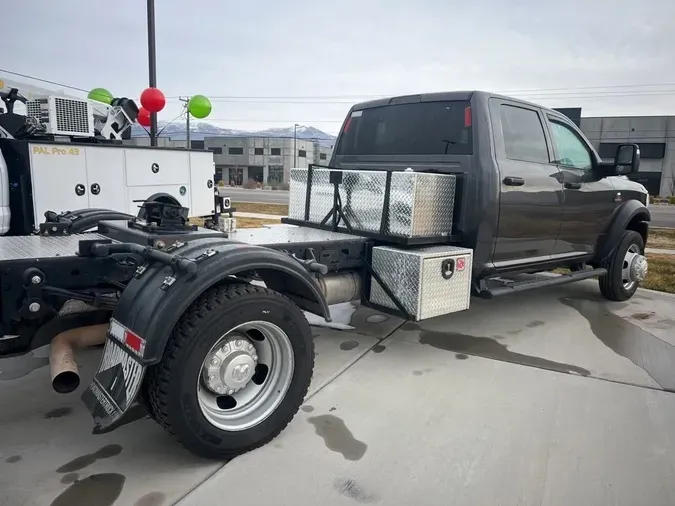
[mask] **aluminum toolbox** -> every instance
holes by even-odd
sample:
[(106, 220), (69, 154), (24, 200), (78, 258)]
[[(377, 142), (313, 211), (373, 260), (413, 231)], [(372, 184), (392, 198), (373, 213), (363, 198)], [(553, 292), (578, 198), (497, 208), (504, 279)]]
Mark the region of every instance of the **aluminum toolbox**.
[[(380, 229), (385, 207), (385, 194), (387, 171), (342, 170), (343, 178), (339, 191), (344, 212), (352, 227), (354, 232), (376, 233), (405, 238), (434, 237), (445, 236), (452, 234), (453, 213), (455, 198), (456, 179), (454, 175), (446, 174), (395, 171), (391, 173), (391, 184), (388, 211), (388, 225), (385, 230)], [(309, 223), (319, 224), (333, 207), (333, 187), (328, 180), (331, 169), (313, 168), (309, 213)], [(289, 219), (305, 220), (305, 207), (309, 169), (293, 168), (290, 174)]]
[[(472, 250), (450, 246), (437, 246), (413, 249), (406, 249), (384, 246), (379, 246), (372, 249), (372, 267), (410, 315), (417, 321), (468, 309), (470, 302), (472, 259)], [(388, 308), (397, 309), (397, 307), (373, 277), (369, 299), (371, 303)]]

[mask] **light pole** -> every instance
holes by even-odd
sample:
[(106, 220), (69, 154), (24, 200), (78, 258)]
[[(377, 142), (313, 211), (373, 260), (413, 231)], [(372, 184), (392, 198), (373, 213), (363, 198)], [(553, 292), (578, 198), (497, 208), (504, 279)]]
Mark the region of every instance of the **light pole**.
[(298, 156), (297, 147), (297, 127), (301, 125), (296, 123), (294, 126), (294, 168), (298, 167), (297, 166), (297, 154)]
[(179, 100), (184, 103), (185, 103), (186, 121), (186, 134), (187, 146), (186, 146), (188, 150), (191, 149), (190, 140), (190, 113), (188, 108), (189, 98), (190, 97), (179, 97)]
[[(147, 16), (148, 54), (149, 76), (149, 86), (156, 89), (156, 59), (155, 36), (155, 15), (154, 0), (147, 0)], [(156, 113), (151, 113), (150, 118), (151, 122), (150, 127), (150, 140), (151, 146), (156, 146), (157, 142), (157, 117)]]

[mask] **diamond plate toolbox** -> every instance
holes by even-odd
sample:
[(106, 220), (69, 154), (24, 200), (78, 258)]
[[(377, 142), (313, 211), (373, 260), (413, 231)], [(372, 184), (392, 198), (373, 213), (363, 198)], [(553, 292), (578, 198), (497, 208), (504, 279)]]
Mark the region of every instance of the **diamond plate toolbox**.
[[(403, 249), (385, 246), (379, 246), (372, 249), (372, 267), (410, 315), (417, 321), (468, 309), (470, 302), (472, 259), (472, 250), (450, 246), (439, 246), (411, 249)], [(372, 279), (369, 302), (388, 308), (398, 309), (376, 280)]]
[[(392, 172), (389, 207), (389, 219), (387, 235), (409, 238), (445, 236), (452, 233), (453, 212), (455, 199), (456, 179), (455, 175), (414, 172), (399, 172)], [(344, 213), (355, 231), (379, 233), (385, 199), (386, 171), (343, 170), (343, 181), (339, 188)], [(333, 202), (333, 187), (329, 181), (330, 169), (313, 169), (309, 222), (319, 224), (331, 210)], [(304, 220), (308, 169), (292, 168), (290, 176), (289, 218)]]

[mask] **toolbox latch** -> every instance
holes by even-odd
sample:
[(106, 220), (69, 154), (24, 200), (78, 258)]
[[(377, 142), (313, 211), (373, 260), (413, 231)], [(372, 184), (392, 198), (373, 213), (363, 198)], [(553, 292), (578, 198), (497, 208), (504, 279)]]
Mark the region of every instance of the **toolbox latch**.
[(444, 260), (441, 264), (441, 274), (444, 279), (450, 279), (453, 275), (455, 271), (455, 261), (452, 257)]

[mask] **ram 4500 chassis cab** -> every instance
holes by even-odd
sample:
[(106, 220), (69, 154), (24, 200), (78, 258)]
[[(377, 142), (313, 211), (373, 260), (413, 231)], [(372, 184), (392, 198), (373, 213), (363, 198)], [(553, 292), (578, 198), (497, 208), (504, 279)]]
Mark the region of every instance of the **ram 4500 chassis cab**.
[[(407, 319), (422, 320), (469, 308), (471, 295), (488, 298), (597, 276), (602, 294), (611, 301), (630, 298), (648, 272), (644, 252), (650, 218), (645, 188), (624, 177), (639, 169), (639, 147), (633, 144), (619, 145), (615, 162), (603, 162), (578, 128), (563, 115), (536, 105), (483, 92), (456, 92), (391, 98), (353, 106), (344, 122), (330, 164), (291, 170), (289, 215), (284, 224), (245, 230), (208, 230), (188, 224), (188, 210), (169, 198), (146, 201), (136, 217), (94, 208), (62, 214), (48, 213), (37, 235), (0, 238), (0, 357), (19, 355), (49, 344), (53, 389), (67, 394), (79, 386), (79, 372), (73, 356), (75, 349), (105, 343), (99, 367), (81, 397), (101, 428), (116, 425), (134, 402), (139, 401), (153, 418), (195, 454), (225, 459), (266, 443), (283, 430), (302, 404), (312, 376), (314, 357), (312, 334), (302, 310), (330, 319), (330, 305), (351, 300)], [(565, 265), (571, 273), (557, 276), (545, 272)]]

